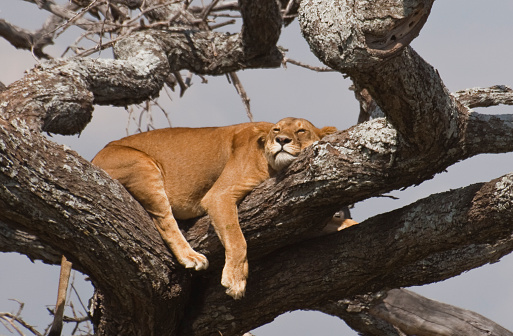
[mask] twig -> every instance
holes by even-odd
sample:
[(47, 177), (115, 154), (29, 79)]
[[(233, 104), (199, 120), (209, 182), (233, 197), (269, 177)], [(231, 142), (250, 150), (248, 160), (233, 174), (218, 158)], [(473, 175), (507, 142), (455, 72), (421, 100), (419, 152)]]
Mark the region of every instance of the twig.
[(291, 9), (294, 3), (294, 0), (289, 0), (289, 1), (285, 9), (282, 14), (282, 17), (284, 17), (288, 16)]
[(219, 0), (213, 0), (208, 6), (204, 7), (204, 8), (200, 15), (201, 19), (206, 22), (208, 16), (216, 5), (218, 4)]
[(44, 335), (39, 332), (32, 326), (23, 320), (19, 315), (15, 315), (11, 313), (6, 312), (2, 312), (1, 314), (0, 312), (0, 320), (4, 321), (3, 324), (7, 323), (18, 332), (19, 335), (24, 335), (24, 334), (20, 328), (15, 324), (15, 322), (19, 324), (23, 327), (28, 330), (33, 334), (37, 336), (42, 336)]
[(336, 71), (330, 68), (326, 67), (318, 67), (309, 65), (289, 58), (284, 58), (283, 63), (284, 61), (284, 64), (288, 63), (305, 68), (318, 72), (336, 72)]
[(178, 72), (173, 72), (173, 74), (175, 77), (180, 88), (180, 97), (183, 97), (183, 95), (189, 86), (184, 82), (182, 77), (180, 73)]
[(236, 88), (237, 92), (241, 98), (246, 110), (247, 115), (250, 121), (252, 122), (254, 121), (253, 116), (250, 109), (250, 101), (244, 88), (236, 73), (235, 72), (231, 72), (227, 74), (230, 82), (231, 79), (231, 82), (234, 86)]
[(169, 115), (165, 109), (159, 104), (157, 100), (153, 100), (152, 103), (158, 107), (164, 115), (166, 118), (168, 122), (169, 127), (172, 127), (172, 124), (171, 119)]
[(218, 29), (224, 26), (231, 25), (231, 24), (235, 24), (237, 21), (234, 19), (233, 19), (223, 22), (217, 24), (209, 25), (209, 29), (212, 30)]

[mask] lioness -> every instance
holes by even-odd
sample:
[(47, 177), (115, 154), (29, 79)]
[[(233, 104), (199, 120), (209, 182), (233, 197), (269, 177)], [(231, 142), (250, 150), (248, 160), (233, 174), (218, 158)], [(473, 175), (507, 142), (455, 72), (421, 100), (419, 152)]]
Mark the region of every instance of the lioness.
[(117, 179), (149, 213), (163, 239), (181, 264), (188, 268), (202, 270), (208, 268), (208, 261), (205, 256), (193, 250), (180, 231), (175, 219), (186, 219), (208, 214), (217, 234), (225, 248), (225, 264), (222, 274), (221, 284), (227, 288), (226, 293), (237, 300), (244, 295), (248, 270), (246, 243), (238, 222), (237, 204), (254, 188), (263, 181), (289, 165), (302, 150), (326, 135), (337, 131), (334, 127), (317, 128), (305, 119), (285, 118), (275, 124), (264, 122), (246, 123), (223, 127), (195, 128), (171, 128), (155, 130), (130, 136), (110, 143), (95, 156), (92, 163), (105, 170), (113, 179)]

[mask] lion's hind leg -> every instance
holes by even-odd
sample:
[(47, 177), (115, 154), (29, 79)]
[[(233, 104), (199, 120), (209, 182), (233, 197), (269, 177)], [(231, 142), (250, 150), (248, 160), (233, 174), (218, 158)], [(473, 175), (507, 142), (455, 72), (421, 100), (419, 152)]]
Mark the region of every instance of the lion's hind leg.
[(117, 179), (148, 212), (161, 236), (181, 264), (188, 268), (193, 268), (197, 270), (202, 270), (208, 268), (208, 261), (205, 256), (193, 250), (182, 234), (174, 217), (165, 189), (162, 173), (157, 163), (149, 156), (143, 152), (129, 147), (117, 145), (108, 145), (93, 159), (93, 163), (106, 171), (113, 179)]

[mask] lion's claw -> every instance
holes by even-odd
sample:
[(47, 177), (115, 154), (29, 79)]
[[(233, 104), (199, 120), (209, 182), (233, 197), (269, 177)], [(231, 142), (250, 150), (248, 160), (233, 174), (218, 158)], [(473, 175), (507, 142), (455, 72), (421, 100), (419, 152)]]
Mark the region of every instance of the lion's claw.
[(226, 294), (230, 295), (233, 299), (241, 299), (245, 295), (246, 285), (246, 280), (248, 276), (248, 265), (247, 260), (245, 260), (237, 265), (239, 267), (230, 267), (229, 265), (225, 265), (223, 271), (221, 283), (226, 288)]

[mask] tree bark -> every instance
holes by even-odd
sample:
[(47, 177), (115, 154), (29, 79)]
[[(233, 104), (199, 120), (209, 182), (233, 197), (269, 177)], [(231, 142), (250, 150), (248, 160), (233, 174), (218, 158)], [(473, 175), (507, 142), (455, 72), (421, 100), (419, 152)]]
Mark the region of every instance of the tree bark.
[(486, 335), (509, 336), (513, 335), (512, 333), (488, 319), (476, 313), (450, 305), (428, 299), (405, 289), (393, 289), (388, 291), (381, 291), (373, 294), (359, 295), (352, 299), (347, 299), (328, 303), (319, 309), (324, 312), (343, 318), (352, 328), (364, 335), (375, 336), (391, 336), (412, 335), (425, 336), (438, 335), (442, 336), (459, 335), (475, 336)]
[[(190, 275), (178, 265), (160, 239), (147, 214), (119, 183), (112, 181), (108, 176), (72, 151), (49, 141), (40, 134), (2, 122), (0, 126), (0, 178), (1, 182), (0, 221), (2, 228), (2, 251), (18, 251), (31, 250), (30, 256), (51, 263), (57, 264), (59, 254), (67, 257), (75, 268), (90, 276), (95, 288), (102, 294), (101, 307), (95, 313), (98, 334), (173, 334), (179, 319), (190, 284)], [(38, 250), (26, 245), (34, 243), (30, 236), (37, 236)]]
[[(271, 320), (282, 312), (298, 309), (313, 309), (325, 302), (384, 289), (426, 284), (455, 276), (465, 271), (499, 259), (513, 249), (512, 232), (510, 224), (512, 211), (505, 206), (513, 197), (511, 192), (513, 176), (508, 175), (485, 184), (479, 184), (433, 196), (391, 213), (380, 215), (338, 233), (301, 242), (271, 254), (264, 258), (250, 259), (251, 269), (245, 301), (228, 301), (223, 298), (222, 288), (214, 284), (204, 284), (205, 297), (201, 299), (201, 311), (196, 310), (185, 321), (192, 319), (195, 325), (201, 322), (206, 336), (213, 326), (208, 324), (215, 320), (216, 327), (220, 328), (219, 318), (212, 318), (221, 311), (229, 318), (228, 329), (218, 329), (225, 335), (235, 335), (238, 324), (249, 325), (242, 330), (249, 330)], [(468, 245), (471, 236), (472, 245)], [(184, 335), (191, 331), (186, 329)]]
[(395, 289), (388, 292), (386, 297), (383, 302), (371, 308), (370, 313), (391, 323), (397, 326), (407, 334), (412, 335), (424, 336), (435, 335), (447, 336), (454, 335), (486, 335), (509, 336), (513, 335), (511, 332), (480, 315), (463, 309), (424, 298), (414, 293), (404, 290)]
[[(302, 1), (299, 10), (303, 34), (318, 57), (331, 67), (352, 77), (358, 91), (366, 89), (387, 117), (374, 119), (330, 136), (308, 148), (285, 172), (261, 184), (239, 205), (239, 219), (248, 244), (250, 275), (245, 299), (236, 302), (227, 296), (219, 283), (224, 251), (206, 217), (183, 223), (190, 244), (210, 259), (210, 270), (194, 274), (180, 267), (163, 243), (145, 211), (120, 184), (70, 150), (49, 141), (39, 133), (77, 134), (89, 123), (94, 104), (128, 105), (157, 95), (169, 75), (184, 68), (199, 74), (217, 75), (251, 67), (279, 67), (283, 55), (276, 46), (281, 24), (276, 1), (240, 1), (244, 24), (241, 34), (227, 35), (205, 30), (177, 29), (148, 29), (130, 34), (115, 44), (116, 60), (79, 58), (44, 62), (0, 94), (0, 250), (17, 251), (56, 265), (63, 254), (73, 262), (75, 268), (89, 275), (96, 289), (94, 323), (98, 335), (238, 335), (270, 321), (282, 312), (297, 309), (325, 309), (325, 303), (372, 292), (439, 281), (500, 258), (513, 250), (512, 229), (513, 174), (506, 175), (493, 181), (435, 195), (404, 208), (374, 218), (336, 234), (315, 238), (334, 212), (342, 206), (420, 183), (459, 161), (480, 153), (495, 153), (513, 151), (513, 115), (484, 115), (471, 111), (469, 107), (513, 102), (511, 89), (500, 87), (449, 94), (437, 72), (407, 45), (417, 35), (428, 16), (433, 1), (378, 2), (371, 9), (362, 1)], [(154, 9), (151, 13), (156, 21), (173, 14), (177, 4)]]

